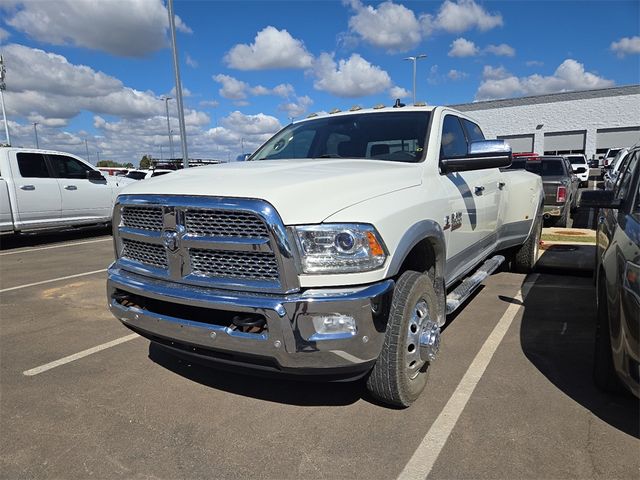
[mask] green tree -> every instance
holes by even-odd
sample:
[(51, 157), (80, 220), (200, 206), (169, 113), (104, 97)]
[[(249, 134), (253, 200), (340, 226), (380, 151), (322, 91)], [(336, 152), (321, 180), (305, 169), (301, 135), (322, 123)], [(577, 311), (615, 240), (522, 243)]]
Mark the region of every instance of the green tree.
[(149, 169), (151, 165), (151, 159), (148, 155), (144, 155), (140, 161), (140, 169)]

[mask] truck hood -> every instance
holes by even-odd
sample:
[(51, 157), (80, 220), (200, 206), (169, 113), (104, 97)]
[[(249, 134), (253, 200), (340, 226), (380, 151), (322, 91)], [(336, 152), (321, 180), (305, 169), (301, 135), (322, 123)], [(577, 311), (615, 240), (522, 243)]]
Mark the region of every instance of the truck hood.
[(289, 160), (242, 162), (191, 168), (171, 174), (137, 182), (124, 188), (120, 194), (143, 194), (188, 195), (263, 199), (272, 204), (279, 213), (285, 224), (319, 223), (338, 211), (374, 197), (421, 184), (422, 164), (405, 163), (364, 159), (357, 160), (345, 159), (320, 159), (316, 160)]

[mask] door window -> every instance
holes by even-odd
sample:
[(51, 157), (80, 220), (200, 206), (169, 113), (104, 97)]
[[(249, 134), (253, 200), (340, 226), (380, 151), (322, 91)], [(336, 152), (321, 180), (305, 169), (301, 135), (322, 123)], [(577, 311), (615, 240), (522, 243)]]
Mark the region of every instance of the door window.
[(55, 174), (58, 178), (77, 179), (86, 179), (88, 171), (92, 170), (91, 168), (78, 160), (64, 155), (49, 155), (50, 160)]
[(458, 117), (452, 115), (448, 115), (444, 118), (441, 142), (441, 158), (464, 157), (467, 153), (467, 143), (463, 129)]
[(636, 151), (633, 155), (629, 155), (630, 158), (625, 169), (626, 170), (621, 171), (619, 179), (615, 189), (615, 196), (616, 198), (624, 201), (630, 199), (627, 197), (631, 197), (629, 190), (632, 183), (632, 177), (633, 179), (636, 164), (638, 161), (639, 155)]
[(44, 155), (37, 153), (20, 152), (22, 153), (17, 153), (17, 161), (20, 174), (23, 178), (50, 178), (51, 176), (46, 163)]
[(467, 135), (469, 142), (485, 141), (485, 137), (483, 133), (478, 125), (466, 119), (461, 119), (464, 125), (467, 132)]

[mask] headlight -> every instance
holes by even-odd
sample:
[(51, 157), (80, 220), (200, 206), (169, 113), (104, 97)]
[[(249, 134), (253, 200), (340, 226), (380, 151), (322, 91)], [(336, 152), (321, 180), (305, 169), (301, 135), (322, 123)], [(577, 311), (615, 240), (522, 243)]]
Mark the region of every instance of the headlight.
[(295, 227), (296, 236), (300, 253), (300, 259), (303, 273), (349, 273), (370, 271), (378, 268), (384, 264), (386, 257), (386, 250), (375, 229), (371, 225), (357, 224), (328, 224), (317, 226), (303, 226)]

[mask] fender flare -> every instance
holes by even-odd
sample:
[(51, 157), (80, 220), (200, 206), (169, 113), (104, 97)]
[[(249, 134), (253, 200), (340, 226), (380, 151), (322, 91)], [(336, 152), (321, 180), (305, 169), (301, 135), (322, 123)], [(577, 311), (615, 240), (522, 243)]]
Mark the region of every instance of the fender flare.
[(446, 247), (444, 233), (441, 226), (435, 220), (423, 220), (414, 224), (408, 229), (400, 240), (394, 253), (393, 258), (388, 270), (388, 276), (395, 276), (399, 273), (400, 269), (406, 258), (413, 248), (423, 240), (427, 240), (430, 242), (435, 254), (435, 271), (434, 286), (438, 300), (438, 322), (439, 326), (443, 326), (446, 320), (445, 309), (445, 298), (446, 294), (444, 273), (445, 275)]

